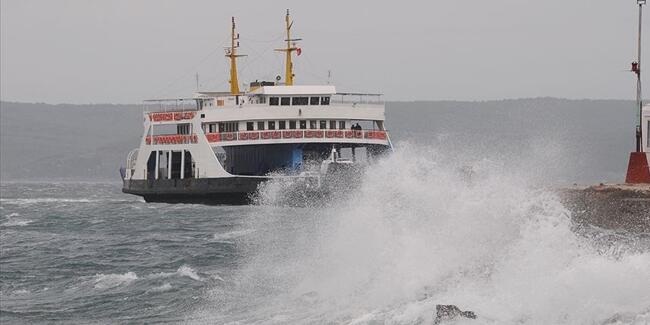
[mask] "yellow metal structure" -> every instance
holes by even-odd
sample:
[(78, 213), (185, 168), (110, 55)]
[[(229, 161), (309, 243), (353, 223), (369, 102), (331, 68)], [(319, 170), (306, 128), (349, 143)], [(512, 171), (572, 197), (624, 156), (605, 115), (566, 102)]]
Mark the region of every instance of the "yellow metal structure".
[(231, 40), (231, 46), (227, 48), (226, 53), (226, 57), (230, 58), (230, 90), (231, 94), (236, 95), (240, 94), (238, 79), (237, 66), (236, 59), (245, 55), (237, 55), (237, 49), (239, 46), (239, 35), (235, 31), (235, 19), (236, 18), (232, 17)]
[(301, 39), (291, 39), (291, 28), (293, 24), (290, 18), (289, 10), (287, 8), (286, 18), (285, 16), (287, 38), (286, 39), (286, 48), (282, 49), (277, 49), (275, 51), (286, 52), (286, 60), (285, 81), (285, 85), (289, 86), (293, 85), (293, 79), (295, 75), (293, 73), (292, 52), (299, 50), (295, 45), (295, 41), (299, 41)]

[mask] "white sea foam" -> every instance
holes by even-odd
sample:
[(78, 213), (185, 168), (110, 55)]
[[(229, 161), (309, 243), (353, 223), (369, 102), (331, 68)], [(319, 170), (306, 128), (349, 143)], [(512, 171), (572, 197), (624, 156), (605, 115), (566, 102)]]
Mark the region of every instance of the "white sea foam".
[(8, 215), (7, 216), (8, 220), (1, 225), (7, 227), (24, 226), (28, 225), (34, 221), (31, 220), (18, 218), (21, 216), (20, 213), (15, 212)]
[[(479, 323), (504, 324), (601, 324), (616, 315), (631, 315), (632, 319), (645, 319), (650, 301), (650, 252), (630, 253), (614, 256), (598, 251), (590, 240), (572, 231), (570, 213), (555, 194), (531, 188), (529, 180), (541, 178), (546, 169), (535, 166), (555, 157), (527, 157), (522, 171), (512, 166), (489, 162), (480, 166), (481, 173), (468, 182), (458, 171), (459, 165), (445, 164), (434, 150), (404, 146), (402, 150), (372, 167), (365, 176), (361, 188), (350, 196), (350, 201), (337, 203), (327, 208), (307, 212), (317, 217), (292, 219), (292, 228), (304, 234), (296, 234), (282, 227), (268, 227), (270, 242), (262, 242), (239, 275), (242, 286), (237, 292), (280, 292), (262, 299), (252, 296), (240, 299), (218, 287), (211, 298), (220, 306), (251, 304), (251, 319), (270, 318), (291, 309), (293, 313), (286, 323), (297, 323), (309, 319), (315, 322), (394, 323), (401, 324), (432, 323), (436, 304), (454, 304), (465, 310), (474, 310), (479, 317)], [(198, 319), (219, 320), (246, 319), (246, 314), (230, 318), (207, 306)], [(298, 303), (306, 292), (318, 297), (305, 306)], [(261, 206), (259, 220), (266, 223), (267, 213)]]
[(235, 239), (251, 234), (256, 230), (252, 229), (245, 229), (243, 230), (237, 230), (224, 233), (215, 233), (213, 236), (213, 241), (222, 242), (230, 242), (234, 240)]
[(186, 265), (182, 265), (177, 271), (178, 275), (188, 277), (196, 281), (203, 281), (203, 278), (198, 275), (195, 270), (190, 267)]
[(7, 204), (28, 205), (44, 203), (85, 203), (96, 202), (100, 200), (95, 200), (80, 198), (1, 198), (0, 203)]
[(23, 219), (25, 220), (20, 219), (12, 219), (2, 224), (2, 226), (8, 227), (25, 226), (30, 224), (34, 221), (26, 219)]
[(147, 291), (157, 293), (164, 292), (168, 291), (172, 289), (172, 287), (170, 283), (164, 283), (163, 285), (155, 287)]
[(185, 265), (180, 266), (175, 272), (162, 272), (150, 274), (147, 278), (155, 279), (158, 278), (165, 278), (175, 276), (187, 277), (193, 280), (198, 281), (203, 281), (204, 279), (196, 273), (196, 271), (189, 266)]
[(127, 285), (139, 278), (134, 272), (128, 272), (123, 274), (99, 274), (95, 275), (94, 280), (94, 287), (97, 289), (107, 289), (123, 285)]

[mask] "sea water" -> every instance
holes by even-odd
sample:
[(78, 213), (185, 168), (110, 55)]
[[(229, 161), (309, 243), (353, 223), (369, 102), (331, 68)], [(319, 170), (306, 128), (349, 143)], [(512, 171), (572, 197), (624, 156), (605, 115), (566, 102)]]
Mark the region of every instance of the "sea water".
[(432, 324), (436, 304), (450, 304), (475, 312), (479, 318), (449, 323), (490, 324), (650, 324), (650, 235), (576, 224), (553, 190), (537, 185), (545, 172), (543, 158), (504, 163), (491, 160), (474, 160), (469, 178), (466, 164), (431, 147), (401, 143), (396, 152), (369, 167), (355, 190), (341, 186), (337, 199), (281, 206), (285, 185), (271, 183), (259, 189), (254, 206), (221, 206), (150, 204), (137, 197), (120, 193), (120, 183), (2, 183), (0, 204), (0, 322), (5, 323), (151, 323), (164, 322), (198, 324)]

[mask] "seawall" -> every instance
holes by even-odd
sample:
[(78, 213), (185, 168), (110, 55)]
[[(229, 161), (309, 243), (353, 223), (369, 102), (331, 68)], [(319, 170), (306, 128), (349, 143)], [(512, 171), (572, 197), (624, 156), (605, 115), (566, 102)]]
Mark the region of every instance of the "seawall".
[(572, 216), (575, 222), (589, 224), (603, 228), (615, 230), (621, 229), (638, 233), (650, 233), (650, 184), (632, 185), (601, 184), (596, 186), (582, 187), (577, 186), (558, 190), (566, 206), (572, 211)]

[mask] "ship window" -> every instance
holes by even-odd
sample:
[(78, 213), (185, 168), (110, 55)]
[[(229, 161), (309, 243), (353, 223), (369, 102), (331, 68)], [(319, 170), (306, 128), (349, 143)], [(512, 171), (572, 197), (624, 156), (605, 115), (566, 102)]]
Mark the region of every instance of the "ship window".
[(318, 128), (322, 129), (326, 129), (327, 127), (327, 121), (321, 120), (320, 123), (320, 127)]
[(344, 121), (339, 121), (339, 129), (345, 129), (346, 127), (346, 122)]
[(272, 106), (278, 106), (279, 104), (279, 98), (277, 97), (270, 97), (269, 100), (269, 105)]
[(289, 120), (289, 129), (296, 129), (296, 122), (295, 120), (291, 120), (290, 122)]
[(209, 133), (213, 133), (217, 132), (217, 127), (216, 123), (212, 123), (210, 124), (209, 125)]
[(283, 120), (278, 122), (278, 129), (282, 130), (286, 129), (286, 121)]
[(289, 97), (282, 97), (281, 100), (281, 105), (284, 106), (289, 106), (290, 104), (291, 98)]
[(292, 105), (308, 105), (308, 97), (293, 97), (292, 100)]
[(177, 127), (177, 134), (190, 134), (190, 128), (191, 124), (187, 123), (182, 123), (184, 124), (178, 124)]
[(317, 127), (317, 121), (315, 120), (310, 120), (310, 129), (316, 129)]
[(254, 131), (254, 122), (248, 122), (246, 123), (247, 127), (247, 131)]
[(336, 129), (336, 121), (332, 120), (330, 121), (329, 122), (329, 128), (332, 129)]
[(329, 105), (330, 103), (330, 97), (321, 97), (321, 101), (320, 104), (323, 105)]
[(225, 122), (223, 123), (219, 123), (219, 132), (237, 132), (239, 127), (239, 123), (237, 122)]
[(258, 103), (261, 104), (265, 104), (266, 102), (266, 97), (264, 96), (258, 96), (257, 99), (258, 99)]
[(275, 130), (275, 121), (268, 121), (268, 129), (271, 130)]
[(300, 129), (305, 129), (307, 128), (307, 124), (306, 120), (300, 120)]
[(319, 97), (311, 97), (310, 100), (310, 105), (319, 105)]
[(260, 121), (256, 124), (258, 125), (257, 129), (260, 130), (264, 130), (265, 128), (265, 123), (264, 121)]

